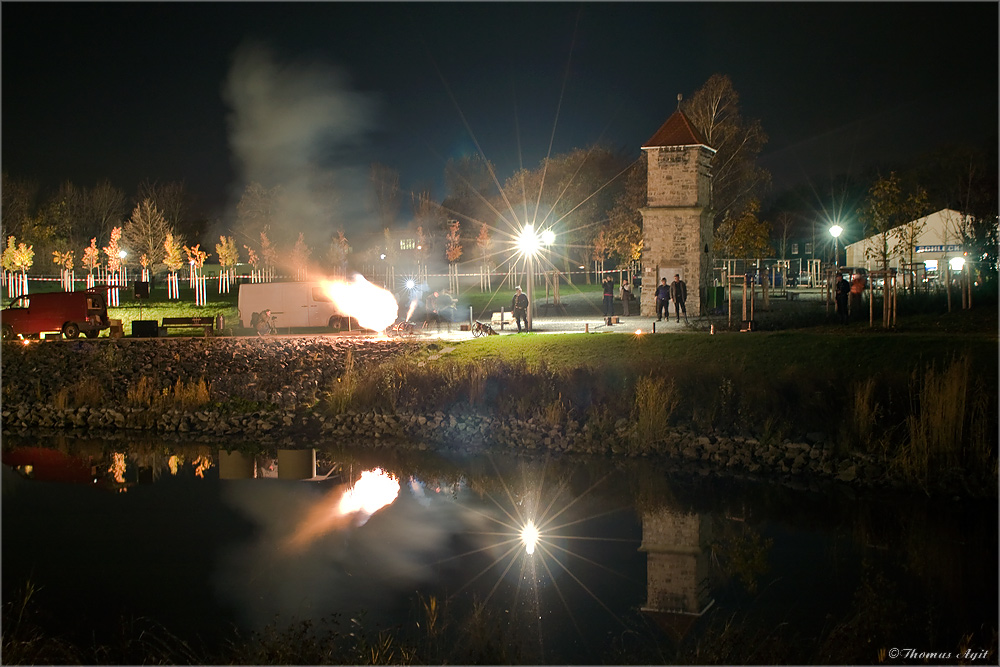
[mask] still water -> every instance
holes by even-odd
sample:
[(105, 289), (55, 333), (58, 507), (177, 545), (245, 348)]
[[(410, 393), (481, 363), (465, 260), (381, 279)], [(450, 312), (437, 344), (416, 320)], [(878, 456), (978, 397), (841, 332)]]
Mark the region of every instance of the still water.
[[(214, 652), (223, 637), (311, 620), (317, 626), (336, 618), (340, 629), (428, 629), (427, 605), (433, 600), (452, 629), (479, 617), (493, 640), (505, 644), (499, 655), (521, 663), (677, 662), (878, 662), (878, 650), (897, 646), (956, 652), (958, 645), (996, 651), (997, 599), (997, 503), (881, 494), (858, 495), (843, 486), (809, 493), (639, 461), (548, 459), (324, 449), (316, 464), (291, 461), (272, 449), (235, 461), (216, 446), (149, 440), (130, 444), (68, 439), (10, 438), (3, 440), (2, 571), (5, 604), (30, 580), (53, 633), (98, 643), (125, 619), (152, 618), (186, 641)], [(383, 497), (364, 506), (363, 473)]]

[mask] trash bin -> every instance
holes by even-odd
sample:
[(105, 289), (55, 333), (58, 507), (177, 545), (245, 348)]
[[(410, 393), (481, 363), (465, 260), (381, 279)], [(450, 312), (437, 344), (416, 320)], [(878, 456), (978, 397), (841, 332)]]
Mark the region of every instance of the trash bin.
[(723, 308), (725, 303), (725, 286), (710, 286), (708, 289), (708, 307), (711, 309)]

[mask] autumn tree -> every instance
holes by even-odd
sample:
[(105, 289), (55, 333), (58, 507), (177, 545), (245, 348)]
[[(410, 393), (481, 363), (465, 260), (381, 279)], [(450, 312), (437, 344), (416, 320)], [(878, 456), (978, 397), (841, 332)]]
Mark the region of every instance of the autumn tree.
[(182, 255), (182, 251), (183, 245), (181, 240), (168, 231), (164, 243), (164, 257), (162, 262), (171, 273), (175, 273), (184, 266), (184, 259)]
[(627, 264), (640, 259), (643, 245), (641, 209), (647, 205), (647, 154), (643, 151), (641, 156), (627, 170), (622, 180), (622, 185), (608, 214), (609, 223), (605, 231), (608, 253), (618, 258), (619, 262)]
[(768, 139), (759, 120), (747, 120), (742, 117), (739, 96), (727, 75), (713, 74), (702, 87), (680, 105), (681, 110), (698, 130), (709, 146), (717, 151), (712, 159), (712, 188), (711, 203), (714, 216), (713, 230), (727, 220), (739, 220), (753, 200), (762, 198), (763, 190), (770, 184), (770, 173), (756, 164), (757, 158)]
[(440, 230), (447, 233), (451, 219), (477, 224), (494, 221), (501, 217), (501, 213), (493, 203), (492, 199), (498, 191), (494, 165), (477, 154), (456, 159), (449, 159), (444, 170), (445, 197), (441, 204), (441, 214), (435, 216), (437, 225), (425, 224), (425, 230), (432, 231)]
[(476, 240), (476, 244), (480, 252), (484, 266), (488, 265), (490, 252), (493, 246), (493, 242), (490, 235), (489, 228), (486, 224), (481, 224), (479, 233)]
[(331, 240), (327, 255), (330, 261), (339, 269), (343, 272), (346, 272), (347, 260), (350, 247), (347, 239), (343, 230), (338, 230), (335, 236)]
[[(895, 248), (890, 242), (893, 238), (895, 228), (915, 220), (925, 215), (927, 211), (927, 196), (925, 191), (918, 186), (906, 193), (895, 172), (890, 172), (889, 177), (880, 177), (871, 187), (866, 201), (858, 216), (865, 225), (866, 235), (872, 239), (865, 249), (866, 257), (876, 260), (880, 270), (886, 272), (885, 291), (889, 288), (888, 272), (890, 260)], [(883, 299), (883, 326), (889, 326), (889, 299)]]
[(133, 256), (146, 255), (148, 263), (160, 264), (164, 256), (164, 241), (167, 234), (175, 231), (173, 226), (167, 220), (151, 199), (146, 198), (136, 205), (129, 219), (123, 224), (121, 241), (131, 252)]
[(305, 242), (304, 233), (300, 232), (296, 242), (293, 246), (290, 255), (291, 263), (298, 279), (302, 279), (306, 273), (309, 259), (311, 251), (307, 243)]
[(109, 245), (101, 249), (106, 257), (106, 261), (107, 269), (109, 274), (115, 274), (120, 270), (122, 263), (122, 259), (120, 256), (120, 243), (122, 232), (122, 227), (113, 227), (110, 233)]
[[(912, 267), (918, 241), (926, 226), (926, 216), (909, 221), (892, 229), (892, 235), (895, 242), (893, 252), (902, 258), (906, 259), (906, 264)], [(905, 290), (908, 286), (911, 293), (915, 293), (915, 276), (911, 276), (909, 280), (907, 278), (910, 269), (903, 272), (903, 286)]]
[(905, 192), (895, 172), (891, 172), (888, 177), (878, 179), (871, 187), (866, 201), (858, 216), (865, 225), (866, 236), (876, 236), (874, 245), (866, 249), (866, 256), (877, 260), (879, 268), (887, 271), (895, 246), (891, 243), (894, 229), (921, 217), (926, 213), (927, 205), (926, 192), (918, 187), (909, 192)]
[(556, 235), (555, 255), (563, 257), (565, 273), (570, 273), (571, 264), (585, 264), (590, 261), (593, 241), (598, 232), (609, 224), (609, 213), (614, 207), (624, 186), (626, 174), (634, 161), (623, 154), (596, 146), (587, 150), (576, 149), (568, 153), (545, 159), (535, 170), (519, 170), (504, 183), (503, 194), (504, 214), (513, 216), (524, 224), (534, 224), (536, 230), (552, 230)]
[(205, 262), (210, 255), (206, 252), (200, 250), (200, 244), (197, 244), (192, 247), (185, 245), (183, 249), (187, 257), (188, 262), (196, 271), (203, 267)]
[(89, 246), (84, 249), (81, 261), (82, 267), (87, 269), (90, 276), (93, 277), (93, 271), (100, 265), (100, 254), (96, 242), (96, 238), (92, 238)]
[(230, 236), (219, 235), (220, 243), (215, 245), (216, 250), (220, 265), (225, 271), (234, 271), (239, 261), (239, 252), (234, 238)]
[(747, 260), (757, 259), (773, 255), (773, 250), (770, 245), (770, 223), (759, 219), (758, 214), (760, 206), (756, 199), (752, 199), (747, 204), (740, 215), (736, 217), (727, 217), (715, 232), (714, 245), (718, 253), (725, 257)]
[(266, 228), (260, 232), (260, 258), (263, 264), (265, 272), (270, 274), (277, 265), (277, 249), (270, 240), (267, 233), (270, 230)]

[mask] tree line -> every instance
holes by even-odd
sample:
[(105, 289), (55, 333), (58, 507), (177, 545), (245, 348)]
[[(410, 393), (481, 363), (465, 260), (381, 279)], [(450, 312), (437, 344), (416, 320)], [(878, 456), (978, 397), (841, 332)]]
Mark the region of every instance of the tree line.
[[(523, 168), (503, 179), (491, 161), (479, 155), (448, 160), (443, 171), (445, 196), (436, 202), (428, 188), (407, 192), (400, 188), (398, 171), (387, 165), (372, 164), (369, 175), (369, 210), (380, 228), (354, 247), (342, 224), (337, 224), (333, 200), (317, 208), (325, 237), (320, 245), (287, 222), (288, 196), (282, 184), (247, 183), (228, 229), (215, 246), (217, 261), (228, 270), (245, 258), (255, 271), (271, 272), (279, 266), (301, 268), (308, 260), (342, 270), (352, 263), (395, 262), (399, 252), (400, 221), (408, 217), (408, 235), (416, 237), (415, 256), (423, 262), (498, 264), (523, 224), (555, 231), (554, 267), (567, 272), (592, 263), (624, 266), (640, 258), (642, 246), (642, 209), (646, 204), (646, 153), (595, 145), (548, 157), (532, 168)], [(716, 152), (713, 158), (712, 208), (715, 256), (745, 259), (784, 257), (788, 239), (815, 222), (820, 210), (862, 221), (866, 235), (883, 232), (887, 220), (899, 225), (946, 206), (970, 215), (964, 239), (982, 255), (989, 275), (996, 275), (996, 155), (955, 152), (929, 162), (925, 159), (898, 173), (877, 166), (859, 178), (834, 180), (827, 193), (817, 194), (814, 187), (773, 197), (770, 174), (757, 163), (768, 139), (760, 120), (743, 118), (739, 95), (728, 76), (715, 74), (679, 107)], [(33, 254), (66, 267), (76, 251), (93, 262), (95, 248), (120, 230), (120, 244), (130, 251), (126, 263), (170, 270), (183, 261), (180, 249), (203, 262), (206, 221), (192, 219), (184, 183), (144, 182), (130, 202), (122, 190), (103, 180), (90, 189), (67, 182), (45, 196), (34, 183), (2, 174), (2, 224), (11, 257)], [(887, 190), (906, 193), (891, 215), (885, 213)]]

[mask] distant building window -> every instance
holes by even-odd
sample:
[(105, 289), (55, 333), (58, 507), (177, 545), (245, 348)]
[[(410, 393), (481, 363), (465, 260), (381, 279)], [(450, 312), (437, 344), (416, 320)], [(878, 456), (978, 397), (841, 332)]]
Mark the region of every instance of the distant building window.
[(415, 239), (400, 239), (400, 250), (413, 250), (416, 248), (416, 244)]
[(811, 255), (813, 251), (811, 242), (806, 242), (804, 245), (804, 253), (802, 254), (809, 254)]
[(791, 246), (791, 254), (796, 255), (798, 254), (798, 244), (796, 243), (792, 243)]

